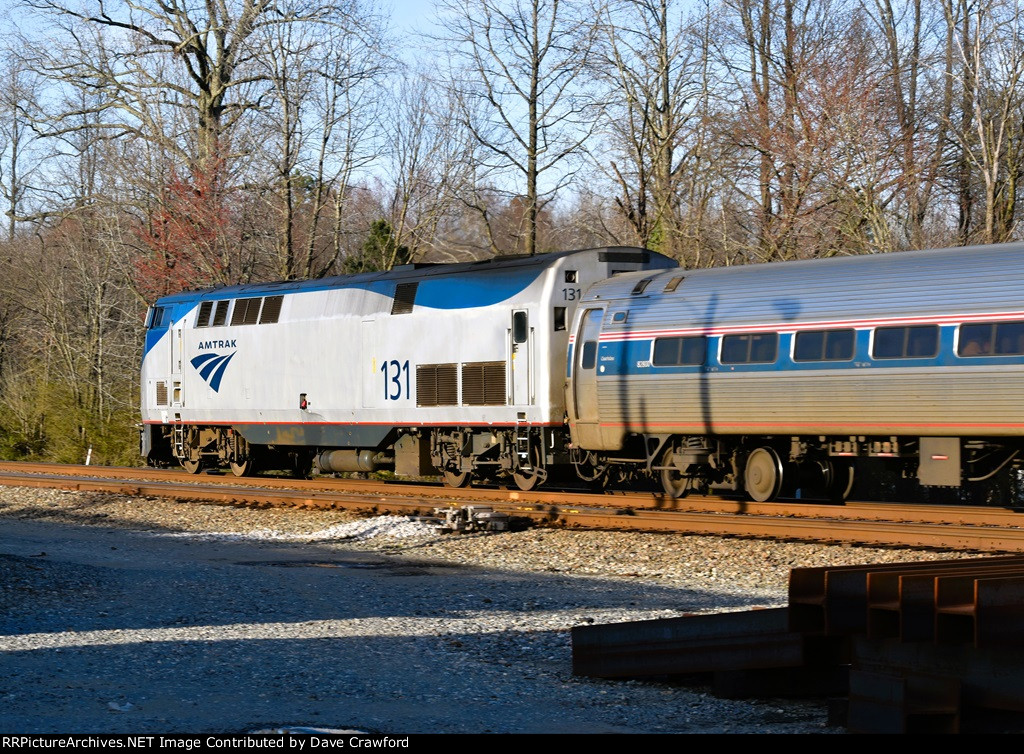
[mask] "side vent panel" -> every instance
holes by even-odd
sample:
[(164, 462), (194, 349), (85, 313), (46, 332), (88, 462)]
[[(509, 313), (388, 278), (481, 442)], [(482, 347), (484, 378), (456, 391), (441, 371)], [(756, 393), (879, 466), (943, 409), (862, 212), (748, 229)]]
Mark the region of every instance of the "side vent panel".
[(418, 282), (397, 284), (391, 312), (391, 315), (411, 313), (414, 305)]
[(260, 324), (278, 323), (283, 301), (283, 296), (273, 296), (265, 298), (260, 317)]
[(506, 372), (506, 364), (502, 361), (495, 362), (482, 362), (466, 363), (462, 365), (462, 404), (467, 405), (505, 405), (507, 401)]
[(417, 406), (434, 406), (457, 405), (457, 368), (455, 364), (438, 364), (434, 365), (417, 365), (416, 377)]
[(166, 382), (160, 381), (162, 382), (156, 382), (155, 387), (155, 401), (157, 406), (168, 406), (168, 388)]
[(232, 314), (231, 321), (232, 326), (256, 324), (259, 318), (259, 314), (262, 298), (236, 299)]

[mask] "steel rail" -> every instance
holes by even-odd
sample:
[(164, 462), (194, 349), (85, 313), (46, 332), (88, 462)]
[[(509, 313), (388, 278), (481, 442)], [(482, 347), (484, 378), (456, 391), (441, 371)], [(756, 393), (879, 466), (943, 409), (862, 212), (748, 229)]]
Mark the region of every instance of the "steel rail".
[(311, 480), (275, 477), (235, 477), (229, 474), (190, 475), (181, 470), (129, 467), (103, 467), (25, 462), (0, 462), (0, 472), (138, 480), (175, 481), (184, 484), (218, 485), (236, 489), (261, 488), (301, 490), (312, 497), (328, 492), (345, 492), (421, 500), (428, 504), (432, 501), (564, 507), (568, 499), (573, 507), (591, 507), (668, 512), (693, 512), (836, 519), (1010, 527), (1024, 526), (1024, 511), (1005, 507), (850, 501), (840, 505), (802, 500), (782, 500), (766, 504), (730, 498), (695, 495), (673, 500), (659, 493), (621, 490), (604, 493), (593, 493), (571, 490), (525, 492), (520, 490), (488, 487), (452, 488), (440, 484), (320, 477)]
[[(798, 517), (741, 511), (731, 513), (670, 510), (652, 511), (613, 507), (588, 507), (571, 504), (556, 505), (493, 501), (489, 505), (495, 510), (542, 525), (555, 525), (585, 529), (631, 530), (817, 542), (914, 547), (964, 551), (1009, 553), (1024, 552), (1024, 529), (942, 522), (918, 522)], [(34, 486), (231, 504), (346, 509), (367, 513), (389, 513), (428, 516), (446, 504), (435, 496), (400, 496), (370, 492), (340, 492), (261, 487), (242, 488), (192, 482), (107, 480), (50, 474), (0, 472), (0, 484), (11, 486)], [(830, 507), (832, 514), (843, 509)]]

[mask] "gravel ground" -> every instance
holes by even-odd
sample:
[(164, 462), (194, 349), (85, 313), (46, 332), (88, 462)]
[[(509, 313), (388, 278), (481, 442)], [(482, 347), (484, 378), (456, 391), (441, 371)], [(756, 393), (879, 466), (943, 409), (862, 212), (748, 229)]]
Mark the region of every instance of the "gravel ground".
[(386, 733), (732, 733), (837, 734), (845, 731), (826, 725), (825, 701), (717, 699), (699, 687), (662, 683), (604, 681), (572, 676), (570, 630), (573, 626), (785, 605), (789, 569), (800, 566), (892, 562), (949, 558), (949, 553), (657, 534), (593, 532), (541, 529), (495, 534), (441, 535), (425, 524), (398, 516), (364, 520), (344, 512), (280, 511), (29, 488), (0, 487), (0, 658), (0, 733), (233, 733), (306, 727)]

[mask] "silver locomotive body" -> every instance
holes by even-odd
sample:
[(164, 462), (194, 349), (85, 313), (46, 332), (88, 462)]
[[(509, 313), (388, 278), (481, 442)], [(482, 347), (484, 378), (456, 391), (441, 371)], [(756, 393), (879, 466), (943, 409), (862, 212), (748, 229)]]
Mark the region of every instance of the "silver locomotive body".
[(288, 468), (305, 475), (314, 462), (325, 472), (393, 470), (409, 476), (443, 473), (452, 485), (467, 484), (471, 477), (512, 478), (526, 489), (545, 479), (548, 466), (561, 462), (566, 451), (564, 392), (568, 326), (587, 286), (620, 272), (660, 269), (676, 265), (666, 257), (642, 249), (613, 247), (452, 265), (411, 265), (391, 271), (310, 281), (241, 286), (184, 293), (158, 300), (150, 311), (142, 370), (142, 453), (152, 463), (180, 462), (188, 471), (227, 464), (239, 476), (260, 468)]

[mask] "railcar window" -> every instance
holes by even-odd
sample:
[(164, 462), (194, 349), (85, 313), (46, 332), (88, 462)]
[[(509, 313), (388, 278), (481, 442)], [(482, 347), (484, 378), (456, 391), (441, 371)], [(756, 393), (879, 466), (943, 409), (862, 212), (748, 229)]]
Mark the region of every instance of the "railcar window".
[(581, 369), (592, 369), (596, 366), (597, 345), (597, 341), (592, 340), (584, 342), (582, 349), (580, 363)]
[(230, 300), (222, 300), (217, 302), (213, 318), (212, 326), (223, 326), (227, 320), (227, 315), (230, 304)]
[(936, 356), (938, 352), (939, 330), (937, 325), (879, 328), (875, 330), (872, 354), (874, 358), (880, 359), (903, 358), (928, 358)]
[(632, 291), (632, 295), (638, 295), (643, 293), (652, 280), (652, 278), (647, 278), (638, 282), (634, 287)]
[(1019, 355), (1024, 354), (1024, 322), (988, 322), (963, 325), (959, 329), (958, 356), (965, 357)]
[(685, 276), (677, 276), (679, 277), (674, 277), (665, 285), (664, 292), (666, 293), (675, 291), (679, 285), (685, 278)]
[(553, 327), (554, 331), (564, 331), (566, 328), (566, 307), (554, 307), (553, 316)]
[(822, 361), (847, 361), (852, 360), (854, 354), (855, 332), (852, 328), (831, 330), (805, 331), (796, 334), (793, 360), (799, 362)]
[(659, 338), (655, 340), (653, 358), (653, 365), (658, 366), (695, 366), (704, 364), (706, 356), (706, 336), (690, 336), (687, 337)]
[(726, 335), (722, 340), (721, 361), (725, 364), (760, 363), (771, 363), (776, 360), (778, 347), (778, 333), (752, 333), (748, 334)]

